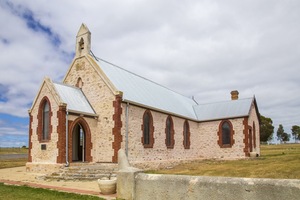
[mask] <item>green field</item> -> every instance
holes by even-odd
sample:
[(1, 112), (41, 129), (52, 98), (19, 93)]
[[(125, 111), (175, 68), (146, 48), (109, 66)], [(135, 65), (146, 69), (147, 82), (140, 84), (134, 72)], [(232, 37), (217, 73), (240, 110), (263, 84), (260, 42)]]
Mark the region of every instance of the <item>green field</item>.
[(26, 148), (0, 148), (0, 155), (3, 154), (26, 154), (28, 153), (28, 149)]
[(20, 154), (24, 154), (24, 155), (28, 154), (28, 149), (24, 148), (0, 148), (0, 169), (7, 168), (23, 166), (25, 166), (26, 163), (28, 159), (27, 158), (11, 158), (3, 157), (9, 154), (11, 155)]
[(182, 164), (170, 169), (159, 170), (155, 171), (147, 171), (147, 173), (166, 174), (194, 175), (205, 176), (214, 176), (237, 177), (262, 178), (269, 178), (292, 179), (300, 179), (300, 144), (284, 144), (280, 145), (261, 145), (261, 156), (257, 158), (246, 159), (240, 160), (224, 161), (218, 160), (204, 160), (191, 162), (186, 164)]
[(18, 186), (6, 185), (2, 183), (0, 183), (0, 199), (7, 200), (29, 200), (27, 199), (34, 200), (42, 200), (40, 199), (47, 200), (58, 200), (62, 199), (67, 200), (72, 200), (76, 199), (81, 200), (96, 200), (103, 199), (95, 196), (85, 195), (73, 194), (71, 193), (61, 192), (45, 189), (37, 188), (33, 188), (25, 186)]

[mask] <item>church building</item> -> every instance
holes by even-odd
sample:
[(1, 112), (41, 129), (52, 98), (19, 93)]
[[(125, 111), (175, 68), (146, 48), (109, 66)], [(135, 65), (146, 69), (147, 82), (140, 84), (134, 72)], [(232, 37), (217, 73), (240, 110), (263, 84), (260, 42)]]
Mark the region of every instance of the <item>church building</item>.
[(255, 97), (238, 99), (238, 91), (231, 91), (231, 100), (216, 103), (198, 104), (194, 99), (186, 97), (149, 80), (106, 61), (96, 57), (91, 51), (91, 34), (86, 25), (82, 24), (76, 37), (76, 47), (75, 56), (64, 78), (61, 83), (53, 82), (48, 76), (44, 79), (29, 111), (29, 157), (26, 165), (28, 171), (53, 171), (61, 167), (80, 162), (88, 164), (99, 163), (116, 163), (118, 159), (118, 149), (124, 149), (132, 166), (143, 168), (157, 168), (169, 166), (184, 161), (207, 159), (238, 159), (260, 154), (260, 132), (259, 113)]

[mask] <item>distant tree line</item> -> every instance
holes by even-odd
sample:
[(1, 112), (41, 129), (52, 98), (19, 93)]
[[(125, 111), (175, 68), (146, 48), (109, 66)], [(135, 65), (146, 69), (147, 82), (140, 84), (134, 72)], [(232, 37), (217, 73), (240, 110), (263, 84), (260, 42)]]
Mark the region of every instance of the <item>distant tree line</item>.
[[(261, 142), (265, 142), (269, 141), (273, 139), (274, 128), (272, 119), (261, 115), (260, 118), (261, 123), (260, 130), (260, 138)], [(279, 124), (279, 126), (276, 132), (277, 139), (282, 143), (282, 142), (286, 142), (290, 140), (290, 135), (284, 131), (283, 125), (281, 124)], [(300, 126), (296, 125), (294, 125), (291, 130), (292, 136), (296, 143), (296, 140), (300, 140)]]

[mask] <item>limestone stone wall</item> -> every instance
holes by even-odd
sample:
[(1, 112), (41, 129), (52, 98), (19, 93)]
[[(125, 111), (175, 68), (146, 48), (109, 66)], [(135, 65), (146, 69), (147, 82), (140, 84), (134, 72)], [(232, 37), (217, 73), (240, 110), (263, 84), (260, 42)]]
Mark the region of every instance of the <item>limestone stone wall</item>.
[(218, 134), (219, 128), (220, 123), (222, 122), (221, 120), (206, 122), (199, 123), (199, 131), (202, 136), (203, 141), (199, 144), (201, 148), (202, 154), (203, 152), (202, 156), (206, 158), (217, 158), (215, 159), (230, 158), (228, 159), (244, 158), (245, 156), (243, 150), (245, 146), (244, 142), (243, 141), (244, 137), (243, 130), (244, 130), (243, 123), (243, 118), (238, 118), (234, 119), (228, 119), (232, 124), (234, 132), (233, 139), (234, 139), (234, 143), (231, 148), (221, 148), (218, 143), (219, 138)]
[(46, 163), (33, 163), (29, 162), (27, 163), (26, 164), (26, 172), (40, 173), (43, 174), (51, 174), (51, 173), (59, 171), (62, 168), (64, 168), (65, 164)]
[(260, 128), (259, 119), (258, 121), (259, 117), (258, 115), (257, 117), (257, 113), (256, 113), (254, 104), (252, 104), (248, 120), (248, 125), (252, 127), (253, 132), (253, 136), (255, 133), (255, 137), (256, 143), (255, 141), (256, 147), (253, 148), (253, 151), (260, 155)]
[[(58, 124), (57, 113), (59, 107), (56, 100), (55, 99), (53, 88), (44, 82), (40, 91), (39, 95), (37, 96), (36, 103), (34, 104), (30, 114), (33, 116), (32, 119), (32, 125), (31, 123), (32, 130), (32, 134), (31, 138), (32, 146), (31, 153), (32, 159), (32, 163), (36, 163), (47, 164), (56, 163), (56, 161), (58, 154), (57, 145), (58, 137), (57, 128)], [(40, 104), (44, 97), (47, 97), (50, 102), (51, 110), (52, 114), (51, 119), (52, 130), (51, 134), (51, 138), (49, 141), (45, 142), (40, 142), (38, 138), (38, 132), (37, 134), (38, 124), (38, 117), (37, 119)], [(41, 150), (41, 146), (42, 144), (46, 145), (46, 150)]]
[[(146, 109), (132, 105), (129, 105), (129, 125), (128, 123), (129, 136), (128, 146), (129, 152), (128, 154), (130, 162), (136, 166), (144, 168), (156, 167), (165, 167), (179, 162), (183, 160), (187, 161), (199, 159), (209, 159), (213, 158), (218, 159), (237, 159), (246, 157), (244, 150), (245, 146), (244, 122), (245, 118), (240, 118), (228, 119), (231, 123), (233, 127), (234, 133), (233, 137), (234, 143), (231, 148), (221, 148), (218, 143), (219, 138), (218, 133), (220, 124), (222, 120), (211, 121), (207, 122), (199, 122), (189, 121), (191, 135), (190, 138), (191, 142), (190, 149), (184, 149), (183, 142), (183, 127), (184, 119), (172, 116), (175, 132), (175, 144), (173, 149), (167, 149), (165, 143), (165, 122), (168, 116), (167, 114), (160, 113), (155, 111), (151, 111), (154, 123), (154, 140), (155, 140), (153, 148), (144, 148), (141, 141), (142, 133), (141, 127), (142, 123), (142, 117)], [(256, 144), (256, 151), (259, 152), (259, 124), (254, 105), (251, 109), (250, 115), (248, 121), (249, 126), (253, 126), (253, 122), (255, 124)], [(126, 126), (124, 122), (124, 126), (122, 130), (123, 136), (125, 138)], [(123, 104), (123, 109), (126, 110), (126, 104)], [(125, 148), (125, 139), (124, 140), (122, 148)], [(122, 120), (125, 122), (125, 114)]]
[(93, 108), (98, 116), (96, 123), (89, 124), (91, 129), (93, 144), (92, 154), (93, 158), (93, 162), (111, 162), (113, 154), (112, 144), (113, 140), (112, 129), (114, 125), (112, 118), (114, 110), (113, 105), (113, 101), (115, 100), (115, 96), (111, 90), (95, 68), (91, 60), (86, 57), (82, 57), (76, 59), (70, 67), (69, 71), (64, 80), (64, 84), (69, 84), (75, 86), (77, 83), (79, 78), (81, 78), (83, 85), (82, 90), (91, 104)]
[[(128, 147), (128, 154), (129, 160), (133, 163), (137, 163), (142, 161), (145, 165), (149, 162), (158, 161), (157, 164), (160, 164), (167, 160), (170, 162), (178, 160), (183, 159), (184, 152), (191, 151), (188, 149), (184, 149), (183, 142), (183, 126), (184, 120), (176, 117), (172, 117), (174, 126), (175, 134), (174, 133), (175, 144), (173, 149), (167, 149), (165, 142), (165, 125), (168, 115), (152, 111), (151, 112), (153, 118), (154, 132), (154, 144), (153, 148), (144, 148), (144, 147), (141, 141), (142, 135), (142, 131), (141, 127), (142, 125), (143, 115), (146, 109), (142, 108), (132, 105), (130, 105), (128, 114), (129, 118), (128, 121), (128, 132), (129, 136)], [(124, 122), (124, 124), (122, 131), (123, 138), (125, 138), (126, 126)], [(192, 123), (190, 123), (190, 129), (193, 129), (194, 127)], [(125, 116), (124, 114), (122, 117), (122, 121), (125, 122)], [(125, 139), (124, 139), (122, 145), (123, 149), (125, 144)], [(126, 105), (123, 103), (123, 110), (125, 110)]]
[[(173, 149), (167, 149), (165, 142), (166, 135), (165, 134), (165, 125), (168, 115), (155, 111), (151, 111), (154, 123), (154, 143), (153, 148), (144, 148), (141, 140), (142, 136), (142, 128), (141, 130), (143, 114), (147, 109), (130, 104), (128, 112), (128, 139), (129, 137), (128, 146), (128, 157), (130, 162), (137, 167), (148, 168), (156, 168), (169, 166), (179, 162), (207, 158), (231, 158), (233, 159), (245, 157), (244, 149), (245, 145), (243, 141), (244, 137), (243, 130), (243, 118), (234, 119), (230, 119), (235, 133), (233, 137), (235, 141), (234, 145), (230, 148), (221, 148), (218, 144), (218, 131), (221, 120), (208, 122), (202, 122), (200, 123), (189, 120), (190, 132), (191, 133), (190, 140), (191, 142), (190, 149), (185, 149), (183, 145), (183, 127), (185, 119), (173, 116), (172, 117), (174, 126), (175, 134), (174, 133), (175, 144)], [(122, 148), (125, 149), (126, 118), (125, 114), (121, 116), (124, 123), (122, 134), (124, 139), (122, 144)], [(124, 114), (127, 105), (124, 102), (123, 106)]]

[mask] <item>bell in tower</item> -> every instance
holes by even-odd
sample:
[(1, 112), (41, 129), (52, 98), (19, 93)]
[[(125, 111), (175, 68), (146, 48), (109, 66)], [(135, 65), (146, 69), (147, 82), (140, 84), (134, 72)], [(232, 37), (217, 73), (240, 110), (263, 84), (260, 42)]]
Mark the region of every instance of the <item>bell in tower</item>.
[(78, 57), (83, 56), (89, 54), (89, 53), (91, 49), (91, 33), (85, 24), (82, 24), (77, 34), (76, 39), (76, 51), (75, 56)]

